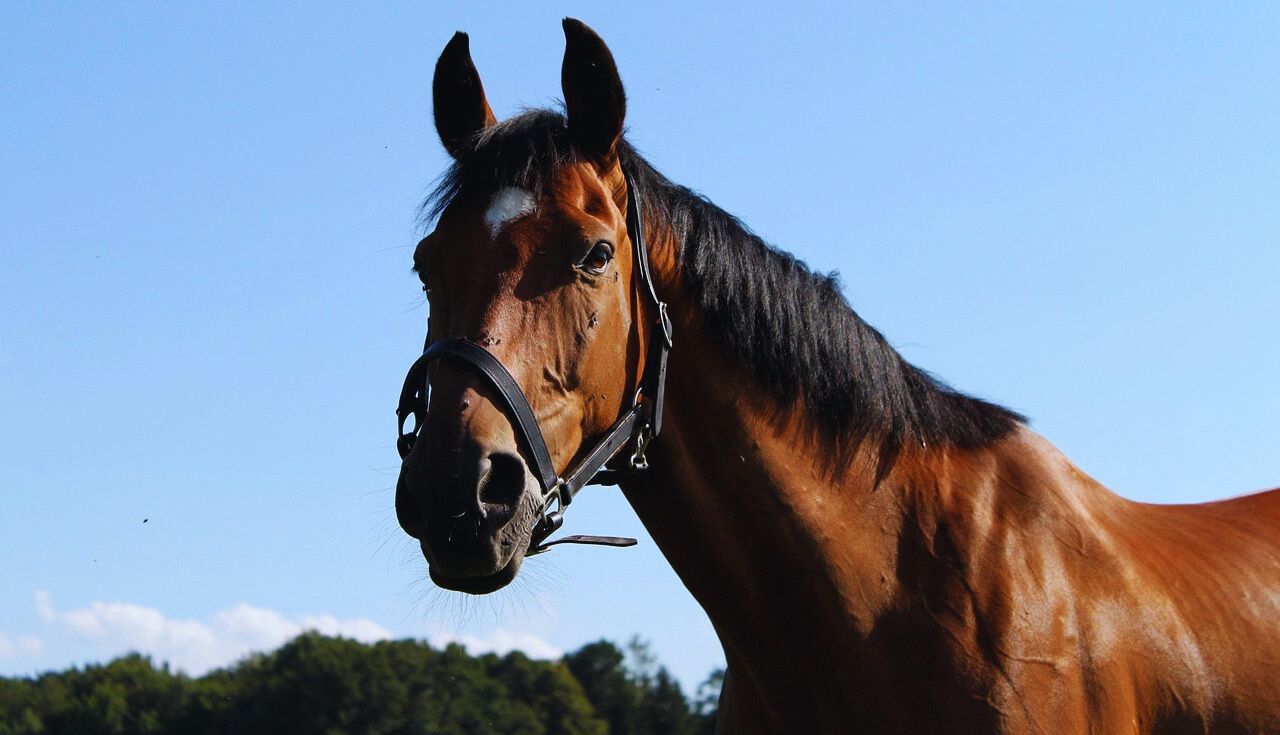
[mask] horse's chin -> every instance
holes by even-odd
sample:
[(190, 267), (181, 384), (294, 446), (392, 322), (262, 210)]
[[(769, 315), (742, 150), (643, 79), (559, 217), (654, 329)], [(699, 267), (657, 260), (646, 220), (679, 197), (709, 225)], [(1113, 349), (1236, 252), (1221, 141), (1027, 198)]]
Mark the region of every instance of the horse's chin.
[(429, 571), (430, 577), (435, 584), (442, 588), (474, 595), (482, 595), (494, 592), (510, 584), (517, 575), (523, 559), (523, 554), (515, 554), (501, 569), (489, 575), (452, 577), (440, 574), (434, 566), (429, 565)]

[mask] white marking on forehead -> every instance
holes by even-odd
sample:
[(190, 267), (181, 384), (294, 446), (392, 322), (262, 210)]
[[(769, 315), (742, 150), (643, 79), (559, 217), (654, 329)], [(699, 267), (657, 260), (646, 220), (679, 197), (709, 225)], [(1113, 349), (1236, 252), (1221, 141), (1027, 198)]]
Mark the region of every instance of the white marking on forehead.
[(494, 194), (489, 207), (485, 214), (485, 221), (492, 233), (495, 237), (508, 222), (531, 212), (535, 209), (535, 200), (531, 192), (526, 190), (512, 187), (508, 187), (499, 190)]

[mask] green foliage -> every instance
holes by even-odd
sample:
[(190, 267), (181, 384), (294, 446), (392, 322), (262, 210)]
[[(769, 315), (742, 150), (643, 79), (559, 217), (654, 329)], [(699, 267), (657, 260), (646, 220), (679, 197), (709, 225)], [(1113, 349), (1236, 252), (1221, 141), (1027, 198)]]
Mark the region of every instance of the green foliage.
[(243, 735), (302, 733), (328, 735), (702, 735), (713, 730), (714, 708), (703, 688), (693, 709), (670, 674), (657, 664), (644, 642), (633, 640), (625, 653), (609, 642), (592, 643), (556, 662), (534, 661), (522, 654), (470, 656), (456, 644), (439, 651), (417, 641), (388, 641), (371, 645), (307, 632), (271, 654), (252, 656), (231, 667), (194, 679), (157, 666), (147, 657), (131, 654), (106, 663), (23, 679), (0, 679), (0, 735), (34, 734)]
[(714, 710), (703, 712), (693, 711), (678, 684), (664, 667), (658, 665), (647, 644), (637, 638), (632, 638), (625, 654), (610, 642), (601, 641), (587, 645), (565, 657), (564, 662), (580, 683), (596, 712), (608, 722), (610, 735), (696, 735), (714, 730)]
[(725, 669), (716, 669), (711, 672), (706, 680), (700, 684), (697, 690), (693, 704), (693, 708), (698, 720), (698, 735), (714, 735), (715, 729), (715, 721), (721, 691), (723, 686), (725, 675)]
[(132, 654), (115, 660), (106, 665), (95, 665), (58, 674), (47, 674), (33, 680), (4, 680), (4, 687), (0, 689), (0, 733), (76, 733), (80, 735), (151, 734), (167, 732), (167, 723), (173, 722), (186, 707), (190, 680), (165, 668), (156, 668), (148, 658)]

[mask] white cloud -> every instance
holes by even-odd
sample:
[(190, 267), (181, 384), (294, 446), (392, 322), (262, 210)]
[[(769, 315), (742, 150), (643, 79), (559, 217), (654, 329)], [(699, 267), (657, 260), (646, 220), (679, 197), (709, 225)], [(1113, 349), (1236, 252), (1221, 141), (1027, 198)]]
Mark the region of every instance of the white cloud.
[(42, 590), (35, 593), (36, 608), (46, 622), (96, 645), (110, 656), (135, 650), (170, 663), (174, 668), (196, 675), (234, 662), (251, 652), (272, 650), (305, 630), (314, 630), (330, 635), (338, 635), (368, 642), (392, 638), (391, 631), (368, 619), (340, 620), (330, 615), (304, 616), (294, 619), (272, 610), (242, 604), (217, 612), (207, 621), (170, 619), (157, 609), (121, 602), (92, 602), (88, 607), (66, 611), (56, 611), (47, 592)]
[(450, 643), (460, 643), (473, 655), (491, 652), (503, 655), (517, 649), (534, 659), (560, 659), (563, 655), (563, 651), (537, 636), (530, 633), (509, 631), (498, 627), (486, 637), (464, 634), (455, 636), (439, 634), (431, 638), (431, 645), (441, 648)]
[[(288, 616), (277, 611), (242, 603), (216, 612), (204, 619), (171, 619), (155, 608), (128, 603), (95, 601), (82, 608), (57, 611), (48, 592), (41, 590), (35, 592), (35, 604), (40, 616), (48, 625), (96, 647), (105, 658), (135, 650), (195, 676), (231, 664), (252, 652), (269, 652), (306, 630), (355, 639), (366, 643), (393, 638), (391, 631), (372, 620), (362, 618), (345, 620), (326, 614)], [(559, 659), (563, 651), (531, 633), (498, 628), (487, 634), (459, 634), (439, 633), (430, 637), (431, 645), (438, 647), (457, 642), (474, 654), (492, 652), (502, 655), (517, 649), (536, 659)], [(44, 648), (42, 640), (20, 637), (15, 644), (0, 636), (0, 659), (18, 653), (37, 653)]]
[(43, 651), (44, 645), (41, 639), (28, 636), (20, 636), (13, 642), (6, 636), (0, 633), (0, 659), (22, 656), (34, 656), (39, 654)]

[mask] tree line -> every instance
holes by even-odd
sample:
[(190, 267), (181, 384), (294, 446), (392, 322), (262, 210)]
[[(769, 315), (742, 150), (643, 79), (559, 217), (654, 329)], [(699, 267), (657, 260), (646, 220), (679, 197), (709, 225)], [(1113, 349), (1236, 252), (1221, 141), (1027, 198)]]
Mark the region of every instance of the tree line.
[(721, 673), (715, 671), (690, 699), (638, 638), (622, 648), (606, 640), (588, 644), (556, 661), (533, 660), (519, 652), (473, 656), (456, 643), (439, 650), (419, 641), (405, 640), (368, 643), (306, 632), (270, 654), (254, 654), (232, 666), (197, 677), (187, 676), (135, 653), (108, 662), (25, 678), (0, 678), (0, 735), (37, 733), (79, 735), (192, 735), (313, 733), (331, 735), (711, 735)]

